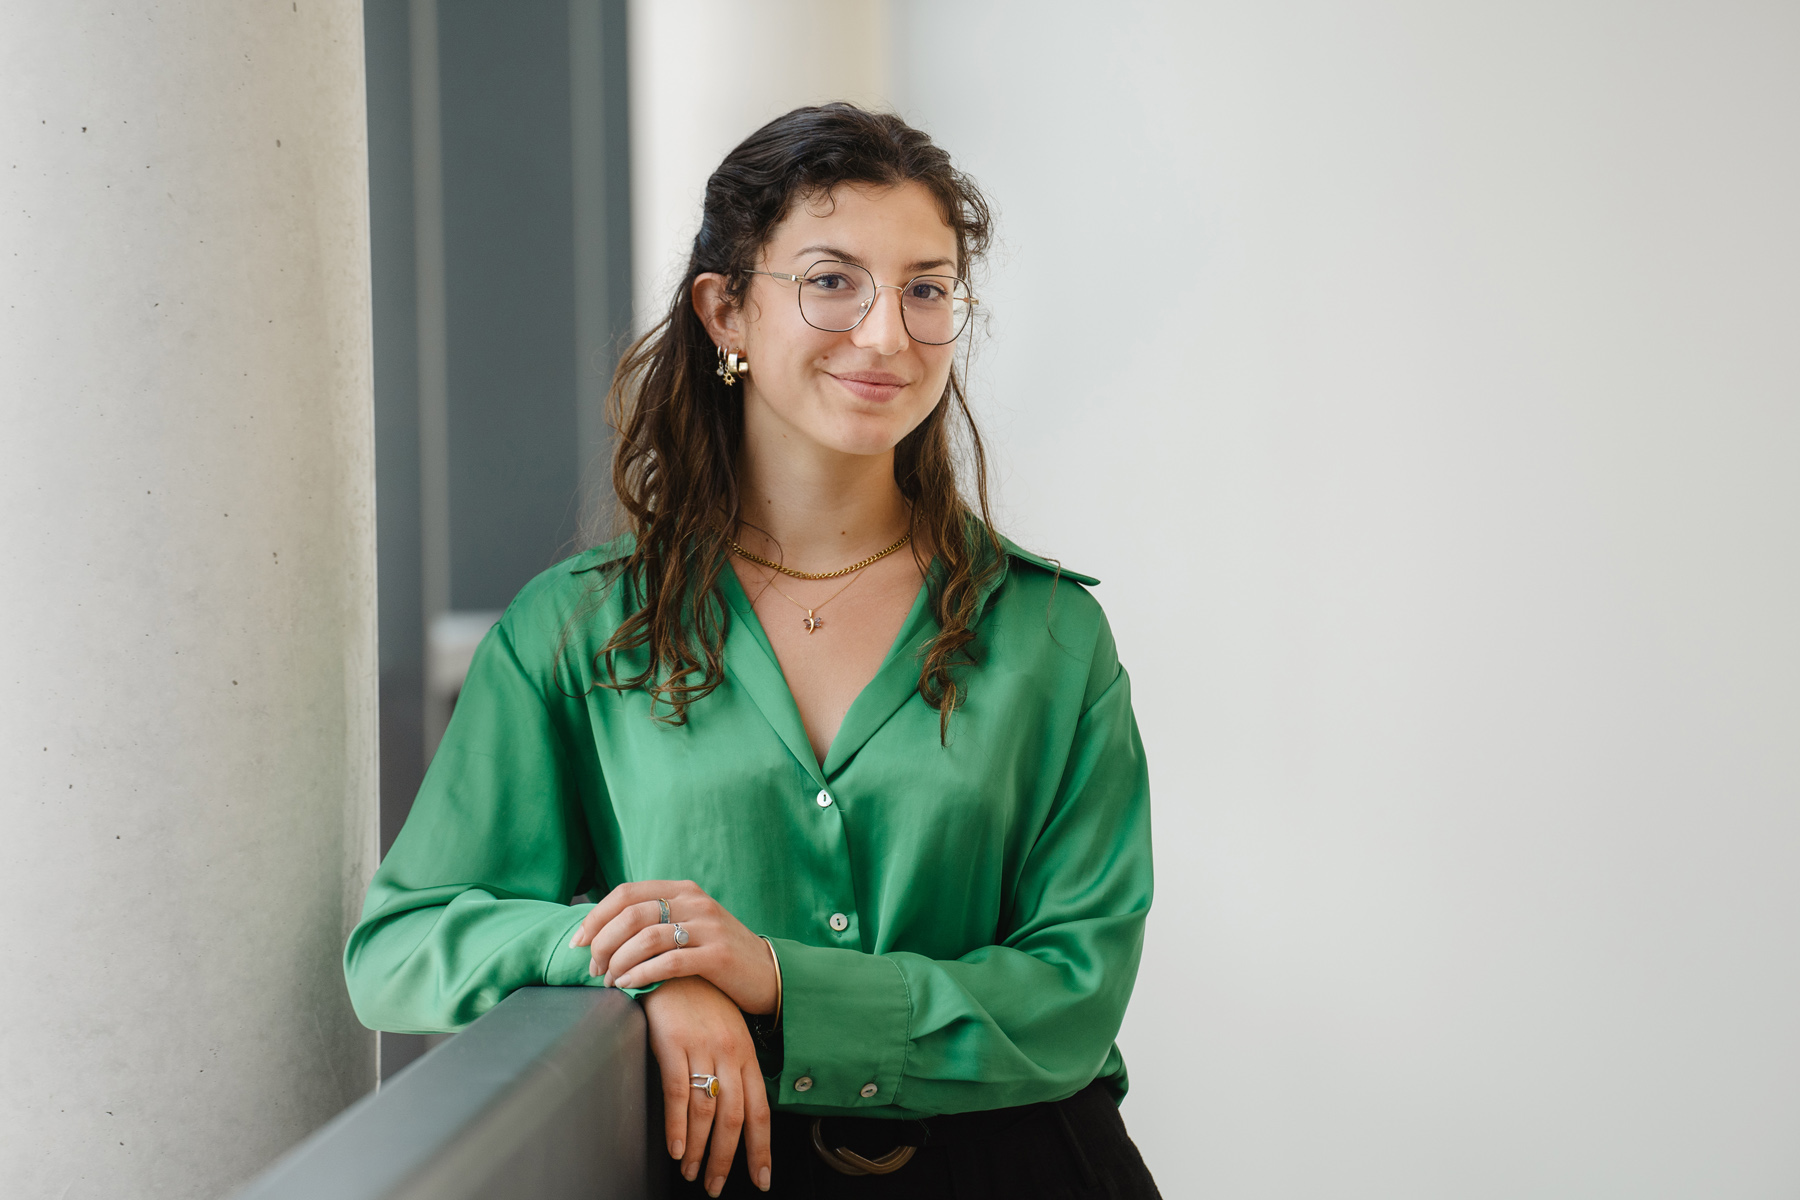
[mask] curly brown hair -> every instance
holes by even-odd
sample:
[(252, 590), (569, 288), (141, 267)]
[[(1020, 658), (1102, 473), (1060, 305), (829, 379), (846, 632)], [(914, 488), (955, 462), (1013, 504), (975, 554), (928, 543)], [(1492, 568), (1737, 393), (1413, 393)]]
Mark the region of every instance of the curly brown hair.
[[(761, 249), (797, 203), (828, 196), (842, 184), (921, 184), (936, 200), (958, 243), (958, 273), (965, 278), (987, 250), (991, 235), (991, 210), (975, 185), (927, 135), (892, 115), (836, 103), (793, 110), (763, 126), (731, 151), (707, 181), (700, 230), (667, 314), (622, 356), (608, 395), (608, 418), (617, 432), (612, 470), (620, 525), (635, 535), (635, 548), (614, 577), (629, 582), (628, 614), (594, 658), (596, 682), (617, 690), (644, 689), (670, 710), (663, 719), (684, 723), (688, 706), (720, 684), (727, 612), (715, 586), (739, 512), (738, 457), (743, 435), (742, 395), (714, 374), (715, 347), (692, 303), (693, 284), (700, 273), (722, 273), (730, 299), (741, 303)], [(922, 534), (936, 550), (943, 572), (927, 573), (930, 606), (940, 628), (922, 654), (918, 691), (939, 711), (941, 738), (962, 695), (957, 670), (972, 661), (973, 622), (981, 590), (1001, 568), (1002, 550), (990, 520), (985, 452), (954, 365), (943, 396), (925, 420), (896, 445), (895, 481), (910, 510), (915, 560)], [(620, 675), (618, 655), (643, 650), (641, 671)], [(976, 499), (972, 510), (959, 485), (960, 462)]]

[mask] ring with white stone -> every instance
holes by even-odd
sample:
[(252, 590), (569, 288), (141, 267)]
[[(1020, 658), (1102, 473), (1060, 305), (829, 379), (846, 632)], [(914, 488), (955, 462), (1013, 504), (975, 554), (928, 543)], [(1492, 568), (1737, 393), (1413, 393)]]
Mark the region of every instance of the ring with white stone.
[(672, 927), (675, 947), (680, 948), (685, 947), (689, 941), (689, 934), (680, 923), (673, 923)]

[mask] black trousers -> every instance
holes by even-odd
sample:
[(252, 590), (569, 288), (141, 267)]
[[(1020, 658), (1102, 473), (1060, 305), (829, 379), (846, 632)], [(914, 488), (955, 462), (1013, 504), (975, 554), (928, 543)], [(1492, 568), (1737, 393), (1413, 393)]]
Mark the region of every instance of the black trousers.
[[(857, 1118), (826, 1118), (821, 1131), (828, 1146), (843, 1146), (874, 1160), (904, 1140), (921, 1144), (911, 1160), (889, 1175), (845, 1176), (826, 1164), (814, 1149), (811, 1117), (776, 1112), (772, 1122), (771, 1190), (763, 1194), (750, 1180), (741, 1143), (721, 1195), (732, 1200), (769, 1197), (785, 1200), (875, 1200), (1160, 1200), (1160, 1195), (1109, 1094), (1097, 1082), (1065, 1101), (938, 1118), (923, 1123)], [(671, 1166), (671, 1196), (687, 1200), (703, 1200), (704, 1160), (701, 1180), (689, 1183)]]

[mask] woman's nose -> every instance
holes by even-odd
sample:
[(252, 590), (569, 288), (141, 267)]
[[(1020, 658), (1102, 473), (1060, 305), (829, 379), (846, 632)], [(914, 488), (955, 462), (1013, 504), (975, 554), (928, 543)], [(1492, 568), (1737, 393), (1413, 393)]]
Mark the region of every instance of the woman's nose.
[[(874, 297), (869, 303), (869, 310), (856, 328), (856, 345), (875, 350), (884, 355), (896, 354), (905, 349), (909, 340), (905, 329), (901, 311), (900, 288), (896, 285), (878, 285)], [(890, 288), (897, 293), (891, 303), (885, 301), (882, 293)]]

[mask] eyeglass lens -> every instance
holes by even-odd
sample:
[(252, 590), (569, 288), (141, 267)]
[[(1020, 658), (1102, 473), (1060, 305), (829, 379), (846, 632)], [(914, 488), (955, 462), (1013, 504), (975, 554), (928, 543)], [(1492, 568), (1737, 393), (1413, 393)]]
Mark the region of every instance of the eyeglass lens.
[[(825, 331), (844, 332), (857, 326), (874, 304), (878, 291), (873, 275), (860, 265), (836, 261), (814, 263), (799, 286), (800, 312), (808, 324)], [(908, 335), (917, 342), (939, 345), (954, 341), (967, 322), (971, 308), (966, 286), (953, 276), (923, 275), (911, 279), (901, 290), (901, 316)]]

